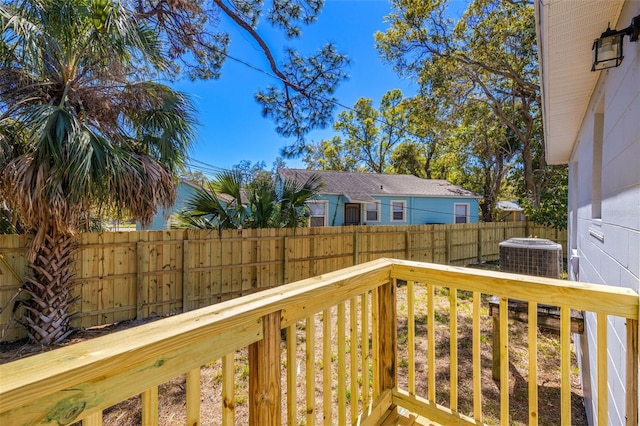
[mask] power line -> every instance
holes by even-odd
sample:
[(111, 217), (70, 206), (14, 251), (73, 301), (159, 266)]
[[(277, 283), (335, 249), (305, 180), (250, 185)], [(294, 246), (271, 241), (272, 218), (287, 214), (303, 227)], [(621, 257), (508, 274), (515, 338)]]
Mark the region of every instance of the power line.
[(212, 165), (192, 158), (189, 158), (186, 165), (190, 169), (194, 169), (207, 175), (215, 175), (228, 169)]

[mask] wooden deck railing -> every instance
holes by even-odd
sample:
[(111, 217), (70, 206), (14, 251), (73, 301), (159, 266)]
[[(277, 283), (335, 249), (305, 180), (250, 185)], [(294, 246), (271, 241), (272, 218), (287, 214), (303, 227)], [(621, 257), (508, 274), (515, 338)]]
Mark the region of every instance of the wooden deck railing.
[[(560, 307), (561, 424), (571, 424), (571, 309), (592, 312), (597, 316), (598, 362), (598, 418), (606, 425), (607, 405), (607, 368), (606, 349), (608, 316), (625, 318), (627, 331), (626, 400), (627, 424), (637, 424), (638, 379), (638, 294), (625, 289), (406, 261), (381, 259), (193, 311), (0, 366), (0, 424), (68, 424), (81, 420), (83, 425), (101, 425), (105, 410), (133, 396), (142, 394), (141, 413), (143, 425), (157, 424), (159, 415), (159, 385), (184, 374), (186, 412), (180, 424), (233, 424), (240, 408), (235, 400), (238, 392), (248, 395), (248, 416), (250, 425), (310, 424), (377, 424), (395, 405), (442, 424), (484, 424), (487, 406), (483, 396), (482, 372), (492, 367), (483, 364), (481, 322), (490, 320), (486, 305), (487, 295), (500, 296), (500, 342), (499, 423), (510, 424), (508, 297), (529, 302), (528, 353), (529, 424), (538, 424), (537, 304), (552, 304)], [(201, 367), (221, 358), (222, 364), (220, 404), (215, 419), (201, 417)], [(471, 404), (461, 405), (460, 350), (466, 342), (457, 340), (463, 329), (471, 331), (471, 356), (463, 361), (473, 373), (471, 385), (464, 387)], [(248, 347), (249, 379), (245, 388), (239, 389), (235, 372), (234, 352)], [(439, 332), (448, 335), (447, 374), (436, 363), (437, 353), (445, 350), (435, 342)], [(441, 297), (446, 297), (446, 309), (438, 309)], [(468, 313), (460, 307), (463, 300), (471, 305)], [(448, 388), (446, 400), (439, 389)], [(285, 343), (280, 331), (286, 330)], [(398, 287), (398, 280), (408, 283)]]

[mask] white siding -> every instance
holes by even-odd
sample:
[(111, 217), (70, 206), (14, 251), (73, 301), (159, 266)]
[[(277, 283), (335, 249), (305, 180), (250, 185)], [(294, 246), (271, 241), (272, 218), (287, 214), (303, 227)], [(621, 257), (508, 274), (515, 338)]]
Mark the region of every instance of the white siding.
[[(624, 59), (621, 67), (600, 72), (600, 77), (581, 127), (570, 162), (570, 190), (569, 235), (577, 235), (577, 242), (570, 242), (579, 257), (579, 274), (570, 278), (586, 282), (599, 283), (630, 288), (636, 291), (640, 290), (640, 54), (640, 42), (632, 44), (626, 36), (624, 42)], [(608, 332), (609, 376), (609, 425), (624, 425), (625, 399), (625, 327), (624, 320), (613, 318), (609, 322)], [(595, 372), (595, 318), (589, 316), (586, 320), (586, 332), (576, 347), (583, 362), (582, 376), (587, 414), (592, 425), (597, 403)], [(601, 220), (592, 219), (591, 199), (592, 195), (592, 172), (597, 165), (593, 165), (594, 117), (604, 103), (604, 135), (602, 157)], [(625, 2), (617, 28), (627, 27), (632, 17), (640, 13), (640, 2)]]

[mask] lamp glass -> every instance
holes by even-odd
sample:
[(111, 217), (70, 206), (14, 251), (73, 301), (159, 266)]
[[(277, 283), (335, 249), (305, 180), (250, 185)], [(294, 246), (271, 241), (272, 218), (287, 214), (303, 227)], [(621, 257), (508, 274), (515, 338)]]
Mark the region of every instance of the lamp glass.
[(593, 48), (594, 52), (594, 60), (592, 70), (600, 70), (619, 66), (622, 61), (622, 52), (623, 34), (611, 34), (613, 35), (604, 36), (595, 40)]

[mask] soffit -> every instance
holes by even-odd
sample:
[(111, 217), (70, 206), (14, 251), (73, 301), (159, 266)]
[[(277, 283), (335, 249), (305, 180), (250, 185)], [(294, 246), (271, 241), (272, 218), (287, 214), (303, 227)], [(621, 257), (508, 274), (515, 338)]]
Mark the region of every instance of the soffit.
[(612, 29), (629, 25), (616, 25), (624, 0), (537, 0), (536, 5), (536, 12), (543, 107), (544, 135), (547, 161), (551, 164), (567, 163), (569, 159), (588, 106), (591, 95), (601, 71), (591, 73), (593, 41), (606, 29), (610, 21)]

